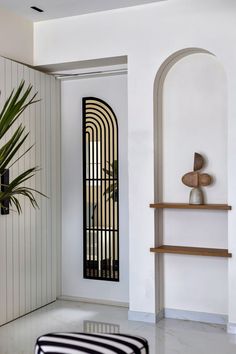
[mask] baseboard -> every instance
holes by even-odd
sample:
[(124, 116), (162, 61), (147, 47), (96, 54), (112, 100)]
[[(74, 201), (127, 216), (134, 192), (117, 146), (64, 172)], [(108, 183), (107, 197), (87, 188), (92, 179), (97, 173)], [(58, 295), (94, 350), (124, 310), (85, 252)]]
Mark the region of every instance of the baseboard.
[(227, 326), (227, 333), (232, 334), (236, 334), (236, 323), (228, 323)]
[(226, 315), (209, 313), (193, 311), (182, 310), (166, 308), (164, 310), (164, 317), (167, 318), (177, 319), (184, 320), (194, 321), (207, 323), (218, 324), (222, 324), (226, 325), (228, 320), (228, 316)]
[[(227, 324), (228, 320), (228, 316), (226, 315), (210, 313), (193, 311), (182, 310), (176, 309), (166, 308), (161, 310), (157, 314), (153, 313), (134, 311), (128, 311), (128, 319), (132, 321), (136, 321), (150, 323), (156, 323), (164, 318), (167, 318), (183, 320), (193, 321), (206, 323), (227, 325), (227, 332), (231, 334), (236, 334), (236, 324), (232, 323)], [(125, 302), (121, 302), (108, 300), (96, 299), (77, 297), (64, 295), (58, 297), (58, 300), (71, 301), (86, 303), (95, 304), (106, 305), (120, 307), (128, 308), (129, 304)]]
[(151, 323), (156, 323), (163, 318), (164, 312), (162, 309), (158, 314), (152, 313), (143, 312), (135, 311), (128, 311), (128, 319), (132, 321), (137, 321)]
[(109, 300), (97, 299), (89, 298), (79, 297), (63, 295), (56, 298), (59, 300), (70, 301), (87, 303), (94, 304), (106, 305), (119, 307), (123, 307), (128, 308), (129, 306), (129, 304), (125, 302), (113, 301)]

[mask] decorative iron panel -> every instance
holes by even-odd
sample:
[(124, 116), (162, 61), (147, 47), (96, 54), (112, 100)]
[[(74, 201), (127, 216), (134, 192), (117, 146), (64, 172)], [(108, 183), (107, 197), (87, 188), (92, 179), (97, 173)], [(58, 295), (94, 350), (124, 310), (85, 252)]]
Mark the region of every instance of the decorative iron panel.
[(105, 102), (100, 99), (91, 97), (83, 98), (83, 166), (84, 220), (84, 278), (102, 280), (119, 281), (119, 202), (118, 135), (118, 126), (116, 117), (111, 107)]
[[(6, 193), (7, 187), (9, 184), (9, 176), (10, 174), (9, 169), (5, 169), (4, 173), (1, 176), (1, 191)], [(9, 199), (5, 199), (2, 203), (1, 212), (2, 215), (6, 215), (9, 214)]]

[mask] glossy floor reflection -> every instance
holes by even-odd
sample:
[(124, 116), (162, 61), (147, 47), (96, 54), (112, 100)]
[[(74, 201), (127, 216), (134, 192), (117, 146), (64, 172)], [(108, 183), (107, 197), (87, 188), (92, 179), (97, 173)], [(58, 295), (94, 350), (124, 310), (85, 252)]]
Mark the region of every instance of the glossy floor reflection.
[(63, 301), (58, 301), (50, 305), (0, 328), (0, 354), (34, 354), (34, 344), (37, 337), (48, 332), (61, 331), (86, 331), (90, 332), (94, 331), (101, 332), (109, 330), (113, 333), (121, 332), (145, 336), (148, 340), (150, 345), (150, 354), (236, 354), (236, 335), (228, 335), (225, 331), (224, 326), (203, 324), (194, 322), (167, 319), (160, 321), (157, 325), (130, 321), (127, 320), (127, 309), (115, 307)]

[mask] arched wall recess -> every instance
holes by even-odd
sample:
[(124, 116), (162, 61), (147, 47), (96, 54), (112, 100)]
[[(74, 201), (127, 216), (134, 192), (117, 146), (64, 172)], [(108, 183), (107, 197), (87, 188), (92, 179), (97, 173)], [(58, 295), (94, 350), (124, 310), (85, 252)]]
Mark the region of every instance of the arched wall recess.
[(93, 97), (83, 98), (83, 173), (84, 209), (84, 278), (91, 279), (119, 281), (119, 196), (118, 165), (118, 126), (116, 117), (110, 106), (105, 102), (100, 99)]
[(160, 67), (155, 78), (154, 83), (154, 140), (155, 158), (154, 162), (155, 172), (155, 200), (162, 200), (162, 189), (163, 181), (161, 173), (162, 168), (158, 168), (162, 166), (162, 141), (163, 133), (162, 135), (163, 105), (163, 86), (167, 75), (171, 69), (177, 63), (182, 59), (188, 56), (201, 53), (204, 54), (208, 54), (214, 56), (214, 54), (204, 49), (198, 48), (187, 48), (178, 51), (174, 53), (165, 60)]
[[(188, 48), (177, 52), (170, 56), (159, 68), (154, 84), (154, 114), (155, 182), (155, 202), (188, 202), (188, 192), (182, 184), (180, 171), (184, 174), (192, 169), (192, 158), (195, 151), (209, 155), (208, 167), (215, 176), (216, 184), (208, 189), (208, 196), (211, 202), (227, 202), (227, 82), (225, 72), (215, 56), (208, 51), (200, 48)], [(227, 315), (227, 280), (227, 262), (217, 259), (187, 257), (172, 255), (167, 255), (163, 257), (156, 257), (156, 278), (157, 311), (167, 308), (166, 315), (171, 313), (170, 309), (204, 312)], [(158, 210), (155, 214), (155, 223), (156, 247), (165, 244), (202, 247), (227, 248), (227, 213), (216, 214), (199, 212)], [(196, 75), (195, 82), (193, 79), (190, 85), (197, 85), (193, 92), (197, 95), (199, 90), (199, 99), (193, 100), (189, 94), (193, 109), (189, 111), (189, 118), (184, 120), (177, 109), (182, 109), (181, 104), (185, 106), (184, 100), (189, 101), (187, 97), (181, 97), (181, 90), (188, 78), (187, 76), (179, 77), (186, 69), (190, 77)], [(210, 277), (210, 272), (215, 273), (217, 269), (224, 284), (224, 289), (213, 281), (214, 291), (209, 291), (209, 297), (213, 296), (213, 302), (209, 304), (208, 294), (203, 285)], [(199, 298), (194, 298), (194, 285), (190, 278), (200, 277), (203, 271), (202, 283), (198, 284)], [(216, 92), (210, 92), (211, 82), (207, 82), (215, 70), (216, 76)], [(225, 178), (219, 168), (219, 164), (215, 163), (216, 159), (221, 160)], [(192, 133), (194, 143), (186, 147), (186, 143)], [(183, 100), (177, 106), (174, 93)], [(173, 172), (176, 164), (176, 160), (180, 161), (181, 166)], [(175, 85), (176, 78), (179, 79), (180, 93)], [(219, 151), (220, 145), (222, 152), (217, 156), (213, 151)], [(212, 103), (216, 97), (216, 112)], [(199, 137), (199, 146), (196, 142), (195, 134)], [(215, 291), (220, 300), (218, 301), (213, 293)], [(195, 119), (199, 110), (199, 121)], [(206, 86), (201, 86), (203, 81), (206, 80)], [(209, 67), (210, 73), (203, 71)], [(220, 111), (218, 107), (219, 99), (221, 104)], [(206, 112), (204, 112), (204, 104), (206, 104)], [(176, 108), (176, 116), (174, 111), (172, 106)], [(207, 117), (204, 124), (203, 116)], [(196, 232), (203, 229), (197, 236)], [(209, 102), (206, 100), (209, 92)], [(215, 144), (218, 138), (219, 146)], [(199, 101), (204, 103), (198, 106)], [(207, 93), (205, 99), (203, 92)], [(186, 111), (181, 112), (186, 116)], [(190, 296), (194, 299), (189, 301)], [(211, 231), (211, 224), (214, 225)], [(174, 167), (170, 169), (170, 164)], [(184, 267), (186, 268), (184, 277)], [(191, 105), (187, 102), (186, 106)], [(203, 70), (201, 74), (201, 65)]]

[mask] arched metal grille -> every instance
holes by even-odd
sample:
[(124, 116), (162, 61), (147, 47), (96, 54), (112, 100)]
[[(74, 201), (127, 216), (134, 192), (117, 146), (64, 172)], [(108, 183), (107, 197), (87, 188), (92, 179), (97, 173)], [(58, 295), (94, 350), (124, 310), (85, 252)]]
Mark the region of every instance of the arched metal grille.
[(87, 97), (83, 99), (83, 161), (84, 217), (84, 278), (119, 281), (119, 196), (118, 163), (118, 128), (116, 116), (110, 106), (105, 102), (97, 98)]

